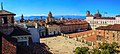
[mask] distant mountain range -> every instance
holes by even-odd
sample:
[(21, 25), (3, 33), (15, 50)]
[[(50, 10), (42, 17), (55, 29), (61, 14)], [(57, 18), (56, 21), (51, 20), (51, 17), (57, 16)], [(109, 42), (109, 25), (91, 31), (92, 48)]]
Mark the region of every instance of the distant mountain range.
[[(65, 19), (71, 18), (72, 20), (73, 18), (78, 19), (78, 18), (85, 19), (86, 17), (87, 16), (82, 16), (72, 15), (64, 15), (60, 16), (54, 16), (54, 18), (59, 19), (63, 16)], [(25, 21), (26, 20), (31, 19), (36, 19), (34, 18), (39, 19), (40, 19), (40, 16), (24, 16)], [(16, 18), (15, 16), (15, 20), (17, 20), (21, 19), (21, 16), (17, 16)], [(48, 17), (46, 16), (42, 16), (42, 19), (46, 19)]]

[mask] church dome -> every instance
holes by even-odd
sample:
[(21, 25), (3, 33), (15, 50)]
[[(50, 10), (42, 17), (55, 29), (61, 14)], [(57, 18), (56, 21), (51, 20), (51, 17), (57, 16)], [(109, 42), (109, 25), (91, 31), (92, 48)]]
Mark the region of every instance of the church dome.
[(101, 17), (103, 15), (99, 14), (94, 14), (94, 17), (98, 18), (96, 17)]
[(101, 18), (102, 16), (99, 12), (98, 10), (96, 14), (94, 14), (95, 19), (96, 18)]

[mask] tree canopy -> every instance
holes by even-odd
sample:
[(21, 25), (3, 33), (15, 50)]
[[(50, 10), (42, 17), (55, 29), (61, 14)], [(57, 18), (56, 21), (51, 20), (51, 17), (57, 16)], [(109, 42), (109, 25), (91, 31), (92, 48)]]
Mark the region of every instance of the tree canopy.
[(118, 43), (114, 42), (110, 44), (106, 43), (99, 44), (99, 48), (96, 48), (91, 50), (87, 47), (77, 47), (75, 50), (75, 54), (113, 54), (120, 53), (120, 51), (118, 50), (116, 50), (116, 49), (118, 45)]

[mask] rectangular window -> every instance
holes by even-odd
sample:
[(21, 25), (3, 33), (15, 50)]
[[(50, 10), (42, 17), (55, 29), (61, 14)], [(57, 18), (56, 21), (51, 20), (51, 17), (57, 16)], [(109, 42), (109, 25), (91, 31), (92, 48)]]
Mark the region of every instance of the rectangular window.
[(7, 24), (8, 23), (7, 18), (8, 17), (3, 17), (4, 23), (5, 24)]
[(113, 41), (115, 38), (115, 34), (113, 32)]
[(97, 36), (97, 40), (100, 41), (101, 41), (101, 37), (99, 36)]

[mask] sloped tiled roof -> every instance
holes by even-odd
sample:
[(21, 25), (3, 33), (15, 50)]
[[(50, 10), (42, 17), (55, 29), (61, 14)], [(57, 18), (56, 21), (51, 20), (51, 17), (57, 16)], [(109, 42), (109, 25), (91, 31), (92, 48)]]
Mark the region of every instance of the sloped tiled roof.
[(115, 17), (102, 17), (100, 18), (93, 18), (95, 19), (99, 19), (110, 20), (115, 20)]
[(87, 24), (88, 22), (81, 19), (72, 19), (68, 20), (57, 20), (57, 22), (61, 22), (61, 23), (74, 25), (75, 24)]
[(6, 35), (0, 32), (0, 36), (2, 36), (2, 54), (16, 54), (16, 46), (9, 41), (11, 40), (6, 40), (9, 38), (6, 38)]
[(87, 37), (81, 39), (93, 42), (96, 42), (97, 41), (96, 36), (97, 35), (94, 35)]
[(4, 38), (2, 36), (2, 54), (16, 54), (16, 46), (12, 44)]
[(40, 44), (32, 43), (33, 44), (28, 47), (29, 48), (23, 47), (18, 47), (18, 52), (16, 53), (21, 54), (52, 54), (47, 48), (46, 46), (42, 46), (41, 42)]
[(5, 10), (0, 10), (0, 15), (17, 15), (13, 13)]
[(72, 38), (78, 36), (84, 36), (82, 35), (86, 34), (93, 32), (96, 32), (94, 30), (90, 30), (88, 31), (80, 32), (76, 33), (68, 34), (70, 38)]
[(114, 24), (114, 25), (102, 26), (95, 28), (98, 30), (109, 30), (120, 31), (120, 24)]
[(119, 30), (120, 32), (120, 24), (114, 24), (112, 28), (110, 29), (113, 30)]
[(8, 36), (15, 36), (28, 35), (32, 35), (30, 33), (24, 30), (23, 29), (16, 26), (15, 25), (13, 32)]

